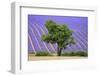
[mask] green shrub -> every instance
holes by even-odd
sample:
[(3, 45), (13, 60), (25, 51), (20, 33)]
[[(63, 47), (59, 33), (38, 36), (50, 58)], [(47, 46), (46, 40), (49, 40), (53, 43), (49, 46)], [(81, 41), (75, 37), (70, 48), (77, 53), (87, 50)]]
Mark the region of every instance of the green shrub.
[(64, 56), (70, 56), (70, 53), (69, 52), (65, 52), (61, 55)]
[(65, 52), (61, 55), (64, 56), (88, 56), (86, 52), (83, 52), (79, 51), (77, 52)]
[(35, 56), (52, 56), (50, 53), (46, 52), (42, 52), (44, 51), (40, 52), (36, 52)]
[(87, 56), (89, 55), (85, 52), (82, 52), (80, 51), (76, 53), (78, 56)]
[(72, 52), (71, 51), (70, 56), (77, 56), (77, 53), (76, 52)]

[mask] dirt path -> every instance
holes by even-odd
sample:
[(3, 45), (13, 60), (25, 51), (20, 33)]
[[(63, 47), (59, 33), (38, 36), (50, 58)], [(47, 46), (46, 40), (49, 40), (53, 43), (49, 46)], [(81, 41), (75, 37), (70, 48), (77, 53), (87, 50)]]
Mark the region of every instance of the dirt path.
[(54, 56), (50, 57), (52, 56), (43, 56), (45, 57), (41, 56), (38, 57), (34, 56), (30, 56), (29, 55), (28, 60), (31, 61), (44, 60), (57, 60), (70, 59), (86, 59), (88, 57), (81, 57), (73, 56), (69, 57), (61, 56), (63, 57)]

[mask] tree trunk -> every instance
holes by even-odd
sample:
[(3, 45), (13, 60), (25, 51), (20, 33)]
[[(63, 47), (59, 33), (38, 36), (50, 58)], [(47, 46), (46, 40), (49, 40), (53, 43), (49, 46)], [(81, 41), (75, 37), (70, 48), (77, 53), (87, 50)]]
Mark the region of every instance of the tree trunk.
[(61, 56), (62, 49), (58, 47), (57, 54), (57, 56)]

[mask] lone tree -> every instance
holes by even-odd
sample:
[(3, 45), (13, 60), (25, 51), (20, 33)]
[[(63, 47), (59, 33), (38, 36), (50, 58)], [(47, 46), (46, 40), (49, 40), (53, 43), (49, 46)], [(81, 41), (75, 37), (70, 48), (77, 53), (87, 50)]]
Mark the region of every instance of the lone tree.
[(75, 44), (74, 37), (72, 35), (72, 31), (64, 24), (60, 25), (62, 24), (57, 24), (57, 23), (51, 20), (47, 20), (45, 24), (46, 27), (48, 31), (48, 34), (44, 35), (42, 35), (42, 40), (45, 42), (55, 44), (53, 43), (57, 43), (57, 55), (60, 56), (61, 56), (62, 50), (66, 48), (67, 44), (68, 45), (72, 46), (70, 45)]

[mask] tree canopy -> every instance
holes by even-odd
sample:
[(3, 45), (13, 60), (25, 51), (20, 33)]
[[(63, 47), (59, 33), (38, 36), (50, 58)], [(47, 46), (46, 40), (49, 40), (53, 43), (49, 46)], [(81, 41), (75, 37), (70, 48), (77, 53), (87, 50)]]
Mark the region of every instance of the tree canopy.
[(45, 24), (46, 29), (47, 27), (48, 33), (49, 34), (42, 35), (42, 40), (48, 43), (53, 43), (51, 44), (57, 43), (59, 49), (67, 48), (66, 47), (67, 45), (71, 45), (76, 43), (75, 42), (73, 35), (72, 37), (72, 30), (69, 29), (67, 25), (63, 24), (58, 24), (55, 22), (51, 20), (47, 20)]

